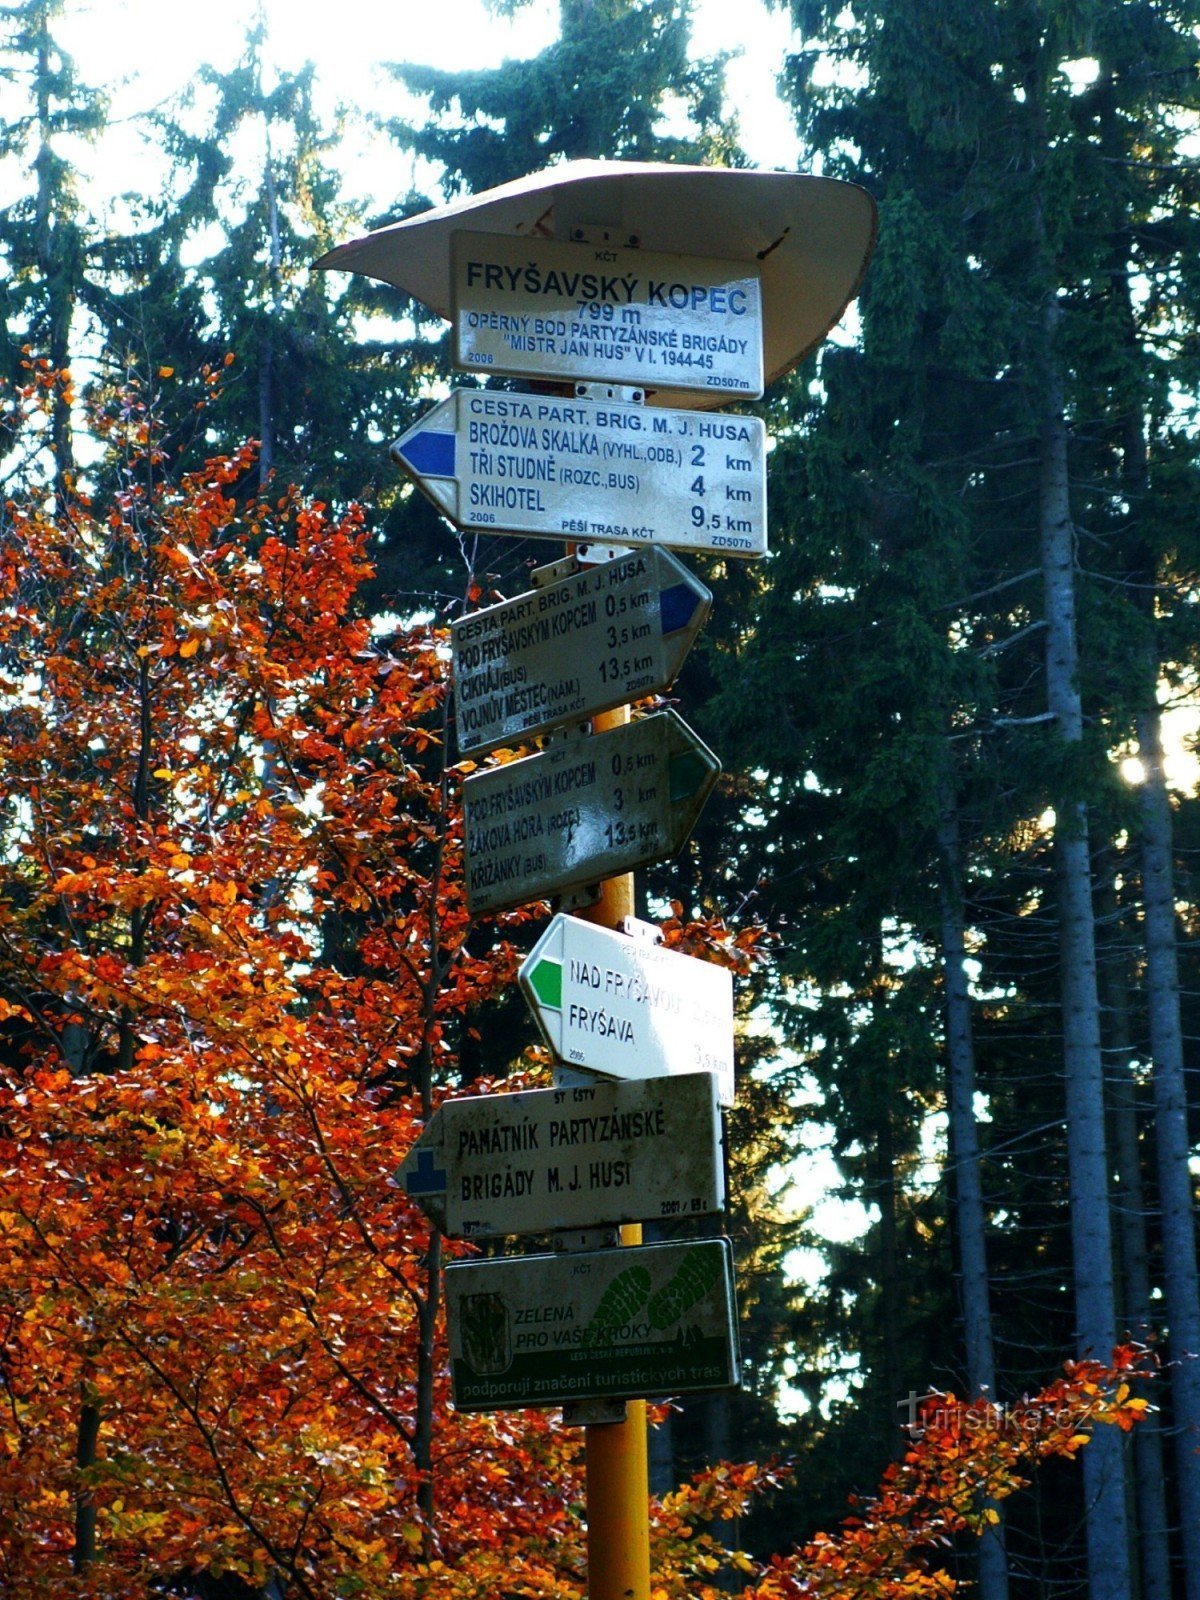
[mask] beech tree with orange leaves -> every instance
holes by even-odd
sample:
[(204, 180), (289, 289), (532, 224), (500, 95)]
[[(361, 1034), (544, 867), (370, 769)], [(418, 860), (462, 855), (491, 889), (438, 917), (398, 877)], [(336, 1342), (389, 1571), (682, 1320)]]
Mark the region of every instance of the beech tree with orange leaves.
[[(279, 1573), (295, 1594), (338, 1592), (325, 1569), (362, 1575), (537, 1529), (548, 1538), (566, 1514), (536, 1418), (519, 1432), (463, 1418), (432, 1435), (447, 1406), (434, 1343), (440, 1246), (392, 1180), (447, 1071), (447, 1021), (512, 977), (513, 955), (503, 942), (472, 958), (458, 870), (459, 832), (441, 745), (443, 686), (438, 638), (421, 626), (379, 643), (351, 599), (369, 572), (358, 515), (335, 517), (292, 496), (238, 498), (252, 461), (248, 450), (173, 485), (164, 476), (145, 403), (127, 395), (102, 429), (122, 487), (102, 511), (80, 494), (55, 516), (37, 487), (7, 506), (0, 555), (0, 649), (5, 868), (0, 899), (0, 1018), (5, 1032), (0, 1131), (0, 1380), (5, 1401), (0, 1473), (0, 1583), (9, 1595), (70, 1591), (139, 1594), (177, 1572), (232, 1569), (258, 1584)], [(326, 960), (325, 933), (338, 919), (355, 930), (350, 961)], [(22, 399), (54, 404), (63, 379), (43, 370)], [(495, 1489), (521, 1511), (500, 1516)]]

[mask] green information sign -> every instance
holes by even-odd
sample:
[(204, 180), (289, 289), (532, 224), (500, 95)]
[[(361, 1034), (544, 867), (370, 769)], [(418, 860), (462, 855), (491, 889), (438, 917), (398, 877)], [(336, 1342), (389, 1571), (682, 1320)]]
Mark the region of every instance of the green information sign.
[(660, 1396), (736, 1388), (739, 1382), (731, 1247), (726, 1239), (703, 1239), (636, 1247), (458, 1262), (447, 1267), (445, 1277), (454, 1404), (461, 1411), (515, 1409), (581, 1400)]

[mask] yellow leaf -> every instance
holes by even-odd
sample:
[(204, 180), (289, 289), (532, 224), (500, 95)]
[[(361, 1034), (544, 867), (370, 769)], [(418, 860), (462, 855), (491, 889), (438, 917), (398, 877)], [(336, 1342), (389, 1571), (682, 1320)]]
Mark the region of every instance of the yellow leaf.
[(170, 366), (160, 366), (158, 370), (158, 377), (162, 379), (168, 379), (174, 375), (174, 368)]
[(154, 778), (169, 781), (174, 776), (169, 768), (157, 768), (153, 774)]
[(199, 639), (193, 636), (180, 646), (179, 651), (179, 655), (183, 658), (187, 659), (193, 657), (197, 652), (199, 648)]
[(1000, 1522), (1000, 1516), (997, 1510), (993, 1507), (986, 1507), (983, 1514), (986, 1521), (994, 1526)]

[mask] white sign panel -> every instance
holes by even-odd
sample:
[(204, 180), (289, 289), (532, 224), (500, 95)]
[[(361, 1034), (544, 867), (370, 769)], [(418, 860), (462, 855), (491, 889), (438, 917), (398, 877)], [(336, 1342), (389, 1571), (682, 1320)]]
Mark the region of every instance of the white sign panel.
[(530, 592), (460, 618), (451, 627), (453, 676), (458, 746), (461, 753), (494, 748), (666, 689), (672, 683), (710, 610), (711, 593), (666, 551), (638, 551), (587, 569), (571, 557), (534, 575), (548, 580)]
[(711, 1074), (621, 1083), (597, 1082), (587, 1085), (447, 1100), (437, 1111), (400, 1168), (399, 1182), (444, 1234), (457, 1238), (529, 1233), (709, 1214), (724, 1208), (720, 1115)]
[(391, 455), (456, 526), (473, 531), (497, 531), (625, 544), (650, 544), (743, 557), (763, 556), (767, 549), (765, 423), (755, 417), (658, 409), (614, 401), (459, 390), (433, 409), (391, 446)]
[(520, 982), (547, 1043), (562, 1062), (620, 1079), (641, 1079), (701, 1071), (715, 1074), (720, 1102), (731, 1106), (734, 1095), (733, 987), (730, 970), (559, 913), (521, 966)]
[(667, 709), (596, 734), (563, 738), (534, 755), (471, 775), (463, 785), (466, 898), (471, 916), (574, 890), (671, 856), (683, 847), (720, 772), (719, 761), (682, 719)]
[(706, 391), (722, 398), (758, 398), (763, 393), (761, 275), (757, 264), (691, 256), (651, 254), (638, 249), (461, 231), (453, 237), (452, 254), (456, 364), (464, 370), (505, 375), (603, 381), (658, 390)]

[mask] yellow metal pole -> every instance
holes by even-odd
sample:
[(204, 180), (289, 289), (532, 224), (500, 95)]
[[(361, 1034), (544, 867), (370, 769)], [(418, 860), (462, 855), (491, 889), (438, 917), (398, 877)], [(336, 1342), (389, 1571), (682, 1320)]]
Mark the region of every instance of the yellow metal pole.
[[(586, 1500), (589, 1600), (650, 1600), (649, 1515), (646, 1402), (639, 1399), (627, 1401), (627, 1417), (624, 1423), (588, 1425), (585, 1430)], [(603, 881), (597, 903), (577, 915), (610, 929), (635, 912), (633, 873)], [(594, 718), (597, 733), (631, 720), (628, 706)], [(642, 1243), (642, 1225), (632, 1223), (621, 1228), (621, 1244), (633, 1245)]]

